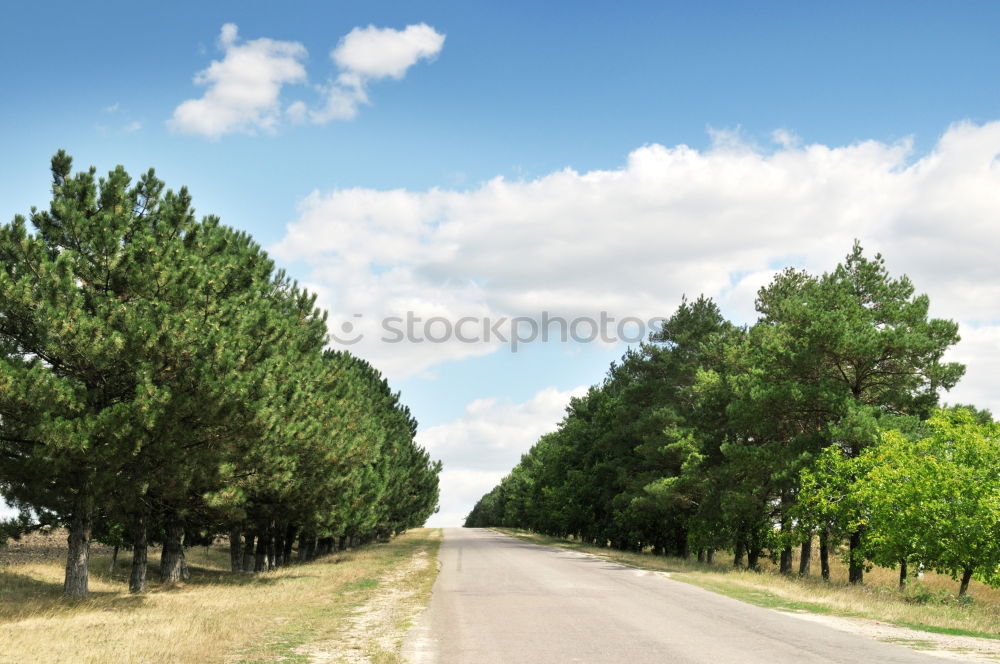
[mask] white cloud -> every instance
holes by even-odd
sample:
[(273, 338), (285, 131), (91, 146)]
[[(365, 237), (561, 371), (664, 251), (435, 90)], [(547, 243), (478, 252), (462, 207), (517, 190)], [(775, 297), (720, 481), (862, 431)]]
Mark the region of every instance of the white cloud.
[[(888, 144), (872, 140), (838, 147), (789, 141), (771, 152), (742, 142), (736, 133), (717, 132), (714, 146), (701, 152), (686, 146), (647, 145), (634, 150), (620, 169), (579, 172), (567, 168), (535, 179), (513, 181), (498, 177), (466, 191), (433, 188), (427, 191), (342, 189), (308, 195), (274, 252), (284, 260), (304, 260), (335, 324), (360, 312), (376, 333), (379, 316), (413, 310), (420, 316), (536, 316), (543, 310), (568, 316), (595, 315), (600, 311), (645, 317), (672, 313), (682, 294), (716, 296), (731, 316), (752, 320), (754, 292), (779, 268), (790, 263), (818, 272), (831, 269), (858, 237), (870, 252), (882, 251), (892, 273), (909, 273), (918, 290), (930, 294), (933, 315), (962, 320), (967, 346), (1000, 330), (1000, 276), (995, 257), (1000, 245), (1000, 121), (981, 125), (964, 123), (951, 126), (927, 155), (914, 156), (910, 141)], [(382, 344), (370, 334), (356, 349), (395, 375), (419, 373), (442, 361), (495, 351), (499, 344)], [(1000, 412), (1000, 397), (971, 365), (967, 382), (981, 385), (978, 402)]]
[(493, 398), (476, 400), (467, 405), (464, 415), (450, 423), (433, 427), (418, 433), (417, 442), (425, 447), (433, 458), (442, 460), (445, 468), (440, 477), (441, 493), (441, 511), (428, 522), (432, 526), (458, 526), (478, 498), (495, 486), (543, 434), (553, 430), (562, 418), (571, 398), (586, 393), (586, 386), (567, 391), (549, 388), (539, 391), (528, 401), (516, 403), (508, 399)]
[(301, 43), (261, 38), (238, 44), (237, 26), (228, 22), (222, 27), (218, 43), (224, 54), (223, 60), (212, 61), (209, 67), (195, 75), (195, 83), (208, 87), (202, 97), (185, 101), (175, 109), (170, 125), (177, 131), (214, 138), (233, 132), (253, 133), (259, 130), (274, 131), (281, 116), (280, 94), (283, 86), (290, 83), (302, 83), (306, 81), (306, 72), (302, 62), (308, 53)]
[(227, 23), (222, 26), (218, 40), (219, 47), (223, 49), (227, 49), (234, 45), (236, 42), (238, 34), (238, 27), (232, 23)]
[[(948, 355), (946, 359), (964, 363), (968, 370), (960, 383), (942, 399), (951, 404), (961, 403), (989, 408), (995, 417), (1000, 417), (1000, 391), (997, 384), (997, 376), (1000, 376), (1000, 325), (976, 326), (963, 325), (961, 329), (962, 340)], [(991, 304), (996, 307), (997, 301)]]
[(387, 28), (380, 29), (370, 25), (365, 28), (355, 28), (345, 36), (331, 53), (331, 57), (341, 70), (372, 80), (388, 77), (401, 80), (409, 68), (420, 60), (433, 58), (441, 51), (446, 37), (425, 23), (407, 26), (403, 31)]
[(800, 144), (801, 140), (795, 133), (785, 129), (775, 129), (771, 135), (773, 141), (784, 148), (794, 147)]
[(427, 527), (457, 527), (462, 525), (466, 517), (480, 497), (489, 491), (500, 482), (510, 469), (487, 471), (481, 471), (461, 469), (452, 469), (446, 466), (439, 475), (440, 497), (439, 512), (431, 516), (427, 523)]
[(409, 68), (422, 59), (432, 59), (441, 51), (446, 37), (425, 23), (407, 26), (403, 31), (390, 28), (378, 28), (372, 25), (362, 28), (356, 27), (344, 37), (329, 55), (340, 71), (336, 80), (323, 88), (326, 99), (324, 106), (309, 113), (311, 122), (322, 124), (334, 120), (349, 120), (356, 116), (360, 105), (369, 103), (367, 88), (369, 82), (385, 78), (402, 79)]
[(419, 433), (417, 439), (435, 459), (442, 459), (447, 467), (477, 470), (494, 470), (498, 468), (511, 468), (541, 435), (554, 429), (562, 417), (571, 397), (584, 395), (587, 387), (580, 387), (567, 391), (561, 391), (551, 387), (539, 391), (528, 401), (516, 403), (506, 398), (478, 399), (468, 404), (462, 417), (450, 423), (433, 427)]
[(320, 108), (308, 111), (308, 119), (315, 124), (324, 124), (333, 120), (349, 120), (356, 117), (360, 105), (368, 103), (368, 98), (363, 79), (353, 76), (342, 74), (337, 81), (321, 88), (326, 99), (325, 104)]
[(207, 88), (203, 96), (183, 102), (174, 111), (170, 126), (178, 132), (216, 138), (233, 132), (250, 133), (275, 131), (285, 116), (294, 123), (324, 124), (332, 120), (346, 120), (356, 117), (360, 105), (369, 103), (366, 87), (370, 81), (386, 78), (401, 79), (408, 68), (420, 60), (433, 57), (441, 50), (445, 37), (426, 24), (411, 25), (402, 30), (374, 27), (354, 28), (330, 54), (339, 71), (336, 79), (325, 85), (316, 86), (325, 100), (319, 108), (311, 108), (302, 100), (293, 101), (282, 110), (282, 90), (285, 85), (307, 83), (307, 74), (303, 64), (308, 54), (302, 43), (261, 38), (239, 44), (237, 25), (229, 23), (222, 26), (217, 43), (225, 56), (196, 75), (194, 82)]

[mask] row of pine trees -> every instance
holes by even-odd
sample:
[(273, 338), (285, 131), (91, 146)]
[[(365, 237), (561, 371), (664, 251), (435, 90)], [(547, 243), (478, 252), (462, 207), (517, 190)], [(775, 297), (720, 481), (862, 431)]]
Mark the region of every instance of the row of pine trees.
[(857, 243), (844, 262), (821, 276), (787, 268), (757, 294), (758, 322), (740, 327), (725, 320), (711, 299), (686, 300), (650, 339), (612, 365), (604, 381), (573, 401), (557, 430), (542, 437), (502, 482), (478, 502), (465, 521), (467, 527), (508, 526), (629, 550), (711, 559), (726, 550), (736, 566), (757, 569), (763, 556), (770, 557), (783, 573), (793, 574), (793, 547), (800, 547), (798, 574), (809, 574), (817, 542), (822, 577), (830, 579), (830, 554), (843, 545), (851, 583), (860, 583), (871, 563), (900, 568), (901, 585), (918, 564), (959, 578), (962, 595), (974, 576), (990, 584), (1000, 580), (1000, 428), (987, 412), (970, 407), (939, 408), (939, 393), (956, 385), (965, 368), (941, 358), (959, 339), (956, 323), (929, 317), (929, 298), (916, 294), (909, 278), (890, 276), (880, 255), (869, 259)]
[(71, 173), (71, 158), (61, 151), (52, 158), (52, 205), (0, 227), (0, 494), (21, 509), (21, 519), (5, 524), (7, 532), (60, 523), (70, 531), (64, 595), (76, 599), (87, 595), (90, 540), (132, 549), (131, 592), (146, 590), (148, 547), (161, 544), (160, 577), (167, 582), (185, 577), (184, 547), (229, 535), (233, 570), (259, 570), (303, 559), (356, 543), (390, 537), (425, 521), (437, 507), (439, 466), (414, 441), (416, 422), (376, 369), (348, 353), (325, 350), (326, 322), (313, 297), (287, 278), (249, 236), (221, 224), (216, 217), (196, 218), (187, 190), (167, 191), (151, 170), (134, 182), (121, 166), (100, 179), (93, 169)]

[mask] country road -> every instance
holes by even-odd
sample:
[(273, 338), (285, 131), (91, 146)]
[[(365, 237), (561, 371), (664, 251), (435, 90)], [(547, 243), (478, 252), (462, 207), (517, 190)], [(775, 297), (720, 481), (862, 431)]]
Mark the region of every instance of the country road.
[(484, 664), (495, 663), (556, 664), (564, 662), (643, 664), (727, 663), (754, 664), (870, 663), (874, 664), (942, 662), (940, 659), (740, 602), (651, 572), (637, 570), (578, 553), (532, 544), (485, 529), (446, 529), (440, 553), (441, 569), (428, 606), (404, 641), (403, 655), (410, 664)]

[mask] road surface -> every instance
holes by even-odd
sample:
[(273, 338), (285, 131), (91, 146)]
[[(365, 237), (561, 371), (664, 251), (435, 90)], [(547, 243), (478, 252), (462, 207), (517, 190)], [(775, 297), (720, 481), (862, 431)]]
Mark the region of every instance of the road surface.
[(848, 664), (941, 663), (941, 659), (734, 600), (654, 573), (637, 570), (578, 553), (533, 544), (483, 529), (446, 529), (439, 557), (441, 567), (429, 605), (406, 637), (402, 655), (411, 664), (557, 664), (567, 662), (642, 664), (655, 663), (813, 664), (837, 662)]

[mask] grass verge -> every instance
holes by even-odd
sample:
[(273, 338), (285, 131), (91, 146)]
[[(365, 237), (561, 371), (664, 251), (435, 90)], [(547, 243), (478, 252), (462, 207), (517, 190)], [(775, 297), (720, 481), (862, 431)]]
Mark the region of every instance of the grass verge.
[(926, 572), (923, 579), (913, 581), (905, 592), (898, 591), (896, 571), (876, 567), (866, 575), (865, 585), (858, 587), (849, 585), (846, 580), (847, 573), (838, 556), (831, 556), (831, 583), (823, 582), (817, 574), (804, 578), (780, 576), (766, 560), (760, 573), (734, 569), (727, 560), (719, 559), (713, 564), (643, 553), (626, 552), (583, 544), (577, 541), (546, 536), (515, 529), (495, 528), (499, 532), (535, 543), (574, 550), (598, 556), (610, 561), (639, 568), (669, 573), (672, 578), (763, 607), (787, 611), (870, 619), (930, 633), (993, 639), (1000, 639), (1000, 591), (976, 582), (971, 588), (971, 600), (960, 602), (954, 597), (958, 584), (946, 576)]
[[(169, 588), (153, 583), (148, 594), (130, 597), (125, 583), (130, 559), (122, 555), (115, 576), (106, 575), (110, 560), (105, 554), (92, 557), (91, 598), (71, 604), (60, 600), (63, 561), (54, 557), (0, 566), (0, 662), (119, 662), (125, 664), (145, 662), (281, 662), (340, 661), (394, 664), (401, 636), (414, 609), (424, 602), (436, 574), (435, 562), (441, 535), (439, 530), (415, 529), (394, 540), (328, 556), (306, 565), (296, 565), (256, 575), (228, 573), (228, 550), (223, 547), (195, 548), (186, 553), (193, 576), (188, 584)], [(359, 616), (368, 615), (385, 593), (400, 598), (398, 611), (384, 612), (368, 632), (358, 630)]]

